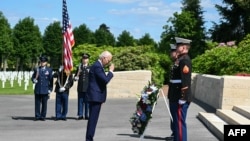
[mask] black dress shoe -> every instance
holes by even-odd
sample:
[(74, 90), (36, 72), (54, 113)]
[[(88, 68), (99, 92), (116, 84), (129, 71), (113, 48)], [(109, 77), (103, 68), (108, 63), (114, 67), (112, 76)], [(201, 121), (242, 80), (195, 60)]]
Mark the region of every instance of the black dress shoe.
[(166, 137), (165, 140), (168, 141), (174, 141), (174, 137), (172, 136), (168, 137)]
[(76, 119), (81, 120), (85, 119), (82, 117), (84, 116), (80, 116)]
[(34, 121), (36, 121), (40, 120), (40, 118), (35, 118)]
[(63, 121), (66, 121), (68, 119), (66, 118), (62, 118)]
[(45, 118), (40, 118), (41, 121), (45, 121)]
[(88, 120), (89, 118), (90, 117), (85, 117), (85, 120)]

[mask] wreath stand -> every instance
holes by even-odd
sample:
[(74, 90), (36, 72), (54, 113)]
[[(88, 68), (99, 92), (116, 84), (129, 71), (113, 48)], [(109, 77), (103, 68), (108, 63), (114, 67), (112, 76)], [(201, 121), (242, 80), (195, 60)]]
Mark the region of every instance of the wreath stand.
[[(167, 109), (170, 116), (171, 121), (173, 121), (172, 116), (170, 112), (170, 111), (166, 98), (162, 89), (159, 89), (159, 91), (158, 95), (157, 93), (157, 97), (159, 97), (159, 94), (160, 92), (161, 93), (164, 99), (165, 104)], [(142, 141), (144, 138), (145, 132), (148, 126), (149, 125), (147, 124), (143, 133), (140, 137), (140, 141)], [(152, 115), (156, 105), (157, 101), (158, 100), (156, 100), (153, 105), (152, 111), (151, 115)], [(149, 119), (149, 122), (148, 123), (151, 121)]]

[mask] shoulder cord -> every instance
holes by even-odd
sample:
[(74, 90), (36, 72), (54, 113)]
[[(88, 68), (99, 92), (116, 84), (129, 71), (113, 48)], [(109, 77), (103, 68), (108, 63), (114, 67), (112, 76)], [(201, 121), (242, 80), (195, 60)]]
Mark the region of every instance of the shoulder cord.
[[(70, 75), (68, 75), (65, 82), (63, 87), (65, 87), (68, 82), (69, 76)], [(60, 82), (60, 75), (58, 75), (58, 83), (61, 88), (62, 86)]]

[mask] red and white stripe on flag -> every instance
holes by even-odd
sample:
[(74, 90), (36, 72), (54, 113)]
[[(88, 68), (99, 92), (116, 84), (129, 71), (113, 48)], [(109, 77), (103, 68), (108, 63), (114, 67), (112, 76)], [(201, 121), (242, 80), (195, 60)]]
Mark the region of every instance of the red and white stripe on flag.
[(67, 9), (66, 0), (63, 0), (63, 41), (64, 53), (63, 58), (64, 56), (64, 70), (67, 75), (73, 70), (73, 66), (72, 53), (72, 48), (74, 45), (75, 44), (74, 37), (71, 24), (69, 20), (68, 12)]

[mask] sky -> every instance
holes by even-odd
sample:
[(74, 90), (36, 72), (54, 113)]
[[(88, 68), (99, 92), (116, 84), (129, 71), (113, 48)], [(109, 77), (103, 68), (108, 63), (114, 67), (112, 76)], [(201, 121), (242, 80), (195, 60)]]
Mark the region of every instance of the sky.
[[(167, 24), (167, 20), (172, 17), (174, 12), (180, 12), (182, 7), (181, 0), (67, 0), (67, 7), (72, 28), (78, 27), (83, 24), (84, 24), (93, 32), (98, 29), (100, 25), (104, 23), (110, 28), (110, 32), (113, 33), (116, 39), (124, 30), (129, 32), (135, 39), (139, 39), (147, 33), (157, 42), (159, 42), (161, 34), (164, 31), (162, 27)], [(41, 33), (43, 34), (47, 26), (55, 21), (62, 21), (62, 0), (0, 0), (0, 10), (8, 21), (12, 28), (21, 20), (27, 17), (33, 18), (35, 25), (38, 25)], [(221, 0), (201, 0), (201, 5), (204, 15), (205, 26), (208, 30), (212, 26), (212, 22), (218, 23), (220, 17), (214, 6), (216, 4), (222, 4)]]

